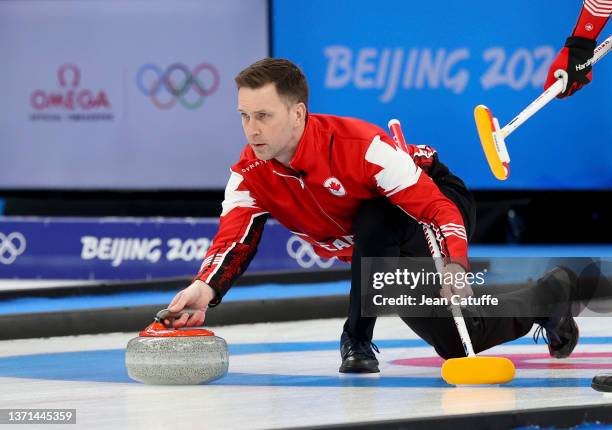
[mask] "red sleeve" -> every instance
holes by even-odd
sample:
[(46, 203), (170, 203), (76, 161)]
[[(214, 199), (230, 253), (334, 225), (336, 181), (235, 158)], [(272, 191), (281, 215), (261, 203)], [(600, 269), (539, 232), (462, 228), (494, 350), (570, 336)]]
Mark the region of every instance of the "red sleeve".
[(415, 163), (411, 155), (397, 147), (387, 135), (379, 136), (375, 137), (369, 145), (365, 154), (365, 174), (367, 178), (379, 192), (409, 215), (421, 223), (432, 227), (436, 234), (441, 251), (445, 258), (446, 263), (452, 262), (457, 263), (468, 269), (467, 252), (467, 238), (462, 216), (455, 204), (444, 195), (430, 177), (424, 173)]
[(596, 40), (606, 24), (612, 12), (612, 0), (584, 0), (583, 6), (580, 13), (577, 23), (573, 31), (572, 36), (576, 36), (594, 40)]
[(236, 280), (245, 271), (255, 254), (268, 216), (267, 212), (259, 207), (250, 192), (244, 184), (242, 175), (232, 171), (226, 187), (219, 228), (210, 247), (207, 252), (199, 272), (195, 278), (205, 282), (216, 291), (217, 297), (209, 306), (214, 306), (218, 304)]

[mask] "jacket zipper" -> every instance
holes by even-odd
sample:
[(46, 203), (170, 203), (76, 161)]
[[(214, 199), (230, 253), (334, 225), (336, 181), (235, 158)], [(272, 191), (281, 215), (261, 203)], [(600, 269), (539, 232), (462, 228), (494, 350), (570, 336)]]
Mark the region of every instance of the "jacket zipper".
[(306, 188), (305, 187), (305, 185), (302, 179), (298, 177), (291, 175), (282, 174), (278, 172), (275, 170), (272, 172), (282, 177), (295, 179), (295, 180), (299, 181), (300, 184), (302, 189)]
[(312, 199), (316, 204), (321, 212), (331, 221), (346, 234), (348, 234), (348, 232), (330, 216), (321, 206), (309, 188), (304, 185), (304, 189), (307, 190), (310, 195)]
[(347, 234), (348, 232), (337, 222), (325, 211), (319, 203), (310, 189), (305, 185), (304, 181), (300, 178), (295, 176), (282, 174), (273, 169), (273, 173), (274, 173), (282, 177), (291, 178), (298, 180), (300, 184), (302, 189), (307, 191), (311, 198), (315, 203), (319, 209), (322, 214), (326, 217), (342, 231)]

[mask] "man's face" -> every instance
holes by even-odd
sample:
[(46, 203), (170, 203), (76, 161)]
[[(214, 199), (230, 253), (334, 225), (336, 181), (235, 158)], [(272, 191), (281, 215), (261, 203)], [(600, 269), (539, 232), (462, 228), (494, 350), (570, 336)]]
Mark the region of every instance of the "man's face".
[(301, 125), (305, 112), (305, 106), (301, 103), (289, 103), (286, 99), (279, 96), (276, 90), (275, 84), (271, 83), (257, 89), (242, 87), (238, 90), (238, 110), (241, 115), (243, 129), (248, 142), (258, 159), (265, 160), (276, 159), (287, 164), (291, 159), (301, 135)]

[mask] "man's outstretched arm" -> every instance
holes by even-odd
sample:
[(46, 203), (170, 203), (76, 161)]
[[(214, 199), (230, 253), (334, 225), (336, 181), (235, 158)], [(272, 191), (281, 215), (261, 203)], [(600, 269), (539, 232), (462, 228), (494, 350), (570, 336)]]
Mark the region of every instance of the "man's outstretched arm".
[(592, 68), (589, 61), (593, 56), (597, 38), (603, 29), (612, 13), (612, 0), (584, 0), (582, 8), (576, 25), (571, 35), (567, 39), (565, 45), (554, 60), (549, 70), (544, 88), (548, 89), (559, 78), (563, 78), (565, 85), (563, 92), (557, 97), (564, 98), (573, 94), (592, 80)]
[(239, 174), (232, 171), (225, 192), (225, 197), (222, 206), (219, 229), (206, 255), (199, 271), (191, 285), (177, 294), (172, 301), (169, 308), (172, 312), (178, 312), (187, 307), (195, 308), (199, 311), (190, 316), (185, 314), (173, 322), (175, 327), (192, 326), (204, 324), (206, 310), (210, 307), (218, 305), (224, 296), (236, 280), (244, 273), (255, 254), (268, 216), (267, 212), (259, 207), (249, 191), (243, 184), (243, 177)]

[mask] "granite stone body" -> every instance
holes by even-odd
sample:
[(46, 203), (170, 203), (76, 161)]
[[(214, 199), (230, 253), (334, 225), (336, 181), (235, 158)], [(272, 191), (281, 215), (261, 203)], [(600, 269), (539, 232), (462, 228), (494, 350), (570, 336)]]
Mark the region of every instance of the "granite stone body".
[(227, 374), (229, 363), (229, 357), (227, 345), (224, 339), (216, 336), (190, 336), (188, 337), (138, 337), (129, 341), (126, 352), (125, 361), (128, 374), (132, 379), (146, 384), (165, 385), (189, 385), (204, 384), (215, 380)]

